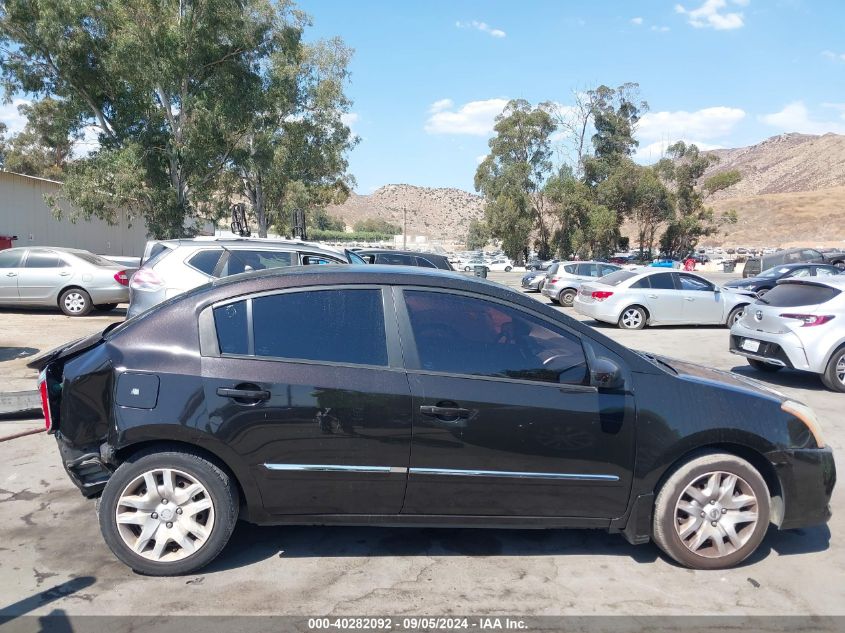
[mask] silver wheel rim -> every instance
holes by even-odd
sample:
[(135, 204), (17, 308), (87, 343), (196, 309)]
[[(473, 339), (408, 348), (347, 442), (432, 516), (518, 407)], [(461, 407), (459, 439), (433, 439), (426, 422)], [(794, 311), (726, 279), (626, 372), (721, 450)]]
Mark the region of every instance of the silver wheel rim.
[(624, 326), (629, 329), (634, 329), (642, 325), (643, 317), (640, 311), (636, 309), (627, 309), (622, 316), (622, 322)]
[(835, 374), (840, 383), (845, 384), (845, 355), (841, 355), (839, 359), (836, 366), (835, 370)]
[(732, 325), (738, 322), (742, 317), (744, 313), (744, 310), (738, 310), (734, 315), (730, 325)]
[(560, 298), (561, 303), (567, 304), (571, 304), (574, 302), (575, 294), (571, 292), (563, 292)]
[(79, 313), (83, 311), (86, 305), (86, 300), (79, 292), (69, 292), (64, 299), (64, 305), (67, 311), (73, 313)]
[(213, 502), (205, 487), (194, 477), (182, 471), (171, 469), (154, 469), (136, 477), (123, 491), (118, 500), (115, 516), (118, 532), (125, 545), (137, 555), (156, 562), (174, 562), (187, 558), (203, 547), (213, 531), (215, 518)]
[(742, 477), (721, 470), (701, 475), (686, 487), (679, 497), (675, 507), (675, 528), (680, 539), (687, 549), (696, 555), (708, 558), (719, 558), (732, 554), (742, 548), (750, 540), (758, 522), (758, 504), (756, 495), (750, 485)]

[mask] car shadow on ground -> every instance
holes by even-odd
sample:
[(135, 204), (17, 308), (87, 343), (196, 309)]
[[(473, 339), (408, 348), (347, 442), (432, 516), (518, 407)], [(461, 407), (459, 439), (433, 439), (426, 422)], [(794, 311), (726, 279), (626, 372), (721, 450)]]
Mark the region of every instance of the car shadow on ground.
[[(42, 314), (43, 315), (64, 316), (58, 308), (52, 309), (47, 307), (29, 308), (19, 307), (11, 308), (5, 307), (0, 309), (0, 315), (7, 314), (30, 315)], [(123, 306), (119, 306), (111, 310), (103, 310), (93, 309), (89, 314), (84, 317), (67, 317), (70, 318), (87, 318), (99, 316), (105, 316), (112, 317), (119, 316), (126, 317), (127, 308)]]
[[(638, 563), (653, 563), (660, 558), (674, 565), (654, 544), (631, 545), (620, 535), (597, 530), (531, 530), (317, 526), (284, 526), (262, 527), (240, 522), (227, 546), (216, 560), (209, 565), (206, 571), (215, 572), (243, 567), (269, 559), (343, 557), (404, 556), (468, 556), (479, 557), (565, 555), (626, 556)], [(766, 559), (773, 551), (781, 556), (824, 551), (828, 549), (831, 533), (827, 525), (802, 530), (780, 531), (772, 526), (760, 547), (743, 565), (750, 565)]]
[(823, 392), (827, 390), (822, 383), (818, 375), (810, 373), (787, 369), (783, 369), (777, 372), (765, 372), (756, 370), (748, 365), (739, 365), (730, 369), (733, 373), (775, 386), (810, 390)]

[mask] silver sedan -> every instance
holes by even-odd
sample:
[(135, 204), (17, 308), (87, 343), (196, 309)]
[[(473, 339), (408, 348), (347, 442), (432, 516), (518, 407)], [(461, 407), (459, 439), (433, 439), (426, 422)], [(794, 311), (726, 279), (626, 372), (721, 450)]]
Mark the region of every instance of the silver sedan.
[(594, 282), (582, 284), (574, 303), (576, 311), (599, 321), (614, 323), (624, 329), (641, 329), (647, 325), (725, 325), (729, 327), (741, 317), (745, 307), (757, 298), (752, 294), (722, 288), (695, 274), (656, 268), (646, 268), (633, 271), (622, 270), (606, 276)]
[(67, 316), (83, 316), (95, 309), (104, 311), (114, 309), (118, 304), (127, 302), (129, 298), (129, 279), (135, 269), (126, 267), (84, 250), (53, 247), (10, 248), (0, 252), (0, 306), (48, 307), (61, 309)]

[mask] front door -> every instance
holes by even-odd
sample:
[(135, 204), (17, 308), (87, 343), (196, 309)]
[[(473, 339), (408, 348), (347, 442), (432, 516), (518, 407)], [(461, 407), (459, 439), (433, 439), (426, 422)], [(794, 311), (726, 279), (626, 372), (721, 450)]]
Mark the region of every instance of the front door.
[(251, 465), (266, 510), (272, 514), (399, 514), (406, 486), (411, 436), (411, 396), (397, 348), (388, 350), (384, 323), (396, 330), (392, 309), (385, 312), (380, 288), (357, 288), (286, 292), (237, 301), (213, 308), (220, 355), (203, 358), (203, 373), (209, 423), (217, 434)]
[(623, 514), (628, 500), (634, 454), (633, 400), (624, 393), (602, 393), (589, 385), (585, 350), (576, 335), (538, 316), (503, 303), (452, 292), (406, 289), (398, 302), (403, 343), (413, 396), (414, 428), (409, 479), (403, 514), (416, 514), (609, 518)]
[(716, 291), (716, 287), (708, 281), (697, 276), (685, 273), (678, 273), (683, 301), (683, 322), (694, 324), (723, 324), (727, 318), (724, 307), (724, 301), (721, 293)]
[(0, 303), (16, 303), (19, 297), (18, 292), (18, 279), (21, 269), (23, 250), (14, 250), (0, 251)]
[(60, 255), (53, 251), (32, 249), (28, 252), (24, 265), (20, 272), (18, 283), (19, 295), (22, 302), (38, 303), (47, 299), (56, 294), (72, 280), (74, 276), (73, 270)]
[(646, 295), (647, 307), (650, 313), (650, 321), (658, 323), (675, 324), (683, 322), (683, 298), (675, 284), (675, 274), (670, 272), (664, 272), (650, 275), (642, 281), (650, 286)]

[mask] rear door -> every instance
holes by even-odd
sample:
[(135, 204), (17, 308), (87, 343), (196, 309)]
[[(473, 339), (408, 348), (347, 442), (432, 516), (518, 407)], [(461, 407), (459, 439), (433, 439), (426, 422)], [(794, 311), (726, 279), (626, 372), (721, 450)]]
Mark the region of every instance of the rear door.
[(622, 392), (599, 392), (588, 384), (587, 354), (577, 335), (529, 311), (475, 295), (447, 291), (408, 288), (397, 292), (403, 346), (413, 395), (414, 428), (409, 479), (403, 514), (575, 517), (599, 522), (621, 514), (627, 505), (634, 454), (634, 412), (632, 396)]
[(15, 303), (19, 300), (18, 289), (18, 279), (21, 272), (22, 261), (25, 250), (17, 250), (0, 251), (0, 303)]
[(82, 275), (71, 266), (61, 255), (54, 251), (38, 249), (32, 249), (28, 251), (18, 278), (18, 289), (20, 300), (26, 303), (38, 303), (44, 301), (57, 294), (60, 289), (76, 280), (81, 281)]
[(411, 437), (411, 397), (399, 350), (391, 294), (385, 299), (381, 288), (360, 286), (309, 289), (266, 294), (221, 304), (204, 314), (206, 326), (214, 329), (217, 349), (203, 355), (203, 375), (209, 426), (251, 466), (266, 509), (270, 514), (397, 514), (401, 509), (406, 483)]
[(676, 284), (676, 274), (669, 272), (664, 272), (651, 275), (637, 282), (632, 288), (641, 284), (644, 288), (647, 283), (649, 287), (644, 289), (646, 301), (652, 322), (657, 322), (669, 324), (675, 324), (682, 323), (684, 318), (684, 300)]

